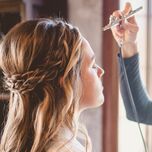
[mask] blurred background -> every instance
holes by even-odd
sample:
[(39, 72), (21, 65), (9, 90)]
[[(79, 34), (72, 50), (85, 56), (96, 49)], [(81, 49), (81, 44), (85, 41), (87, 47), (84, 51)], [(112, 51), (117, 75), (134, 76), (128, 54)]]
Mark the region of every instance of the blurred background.
[[(111, 31), (102, 32), (102, 27), (108, 23), (110, 14), (115, 10), (122, 9), (126, 1), (126, 0), (56, 0), (0, 0), (0, 37), (5, 35), (9, 30), (12, 27), (19, 22), (26, 20), (35, 18), (52, 16), (57, 17), (61, 17), (79, 28), (84, 37), (89, 41), (95, 53), (97, 62), (106, 71), (103, 79), (105, 102), (103, 106), (96, 109), (88, 110), (83, 113), (80, 120), (85, 123), (91, 137), (93, 145), (93, 152), (144, 152), (143, 146), (137, 125), (136, 123), (127, 120), (119, 89), (119, 80), (117, 64), (117, 53), (118, 47), (112, 36)], [(142, 77), (150, 95), (152, 96), (152, 46), (150, 41), (152, 34), (152, 4), (151, 0), (127, 0), (131, 2), (134, 10), (139, 6), (143, 6), (143, 10), (136, 15), (137, 20), (140, 30), (138, 34), (138, 46), (140, 53), (140, 62)], [(3, 126), (3, 119), (6, 112), (5, 107), (7, 103), (7, 92), (4, 91), (0, 83), (0, 88), (1, 92), (0, 97), (0, 130)], [(149, 151), (152, 151), (152, 128), (149, 126), (142, 125), (142, 129)]]

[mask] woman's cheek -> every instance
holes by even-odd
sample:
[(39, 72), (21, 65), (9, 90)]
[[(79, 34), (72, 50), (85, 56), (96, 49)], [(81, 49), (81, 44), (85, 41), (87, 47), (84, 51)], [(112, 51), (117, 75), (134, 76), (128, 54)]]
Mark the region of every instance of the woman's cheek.
[(92, 71), (88, 71), (87, 77), (84, 78), (86, 78), (85, 81), (84, 86), (84, 90), (85, 100), (88, 105), (92, 105), (92, 102), (93, 104), (96, 97), (97, 85), (98, 87), (96, 77), (95, 78), (95, 73)]

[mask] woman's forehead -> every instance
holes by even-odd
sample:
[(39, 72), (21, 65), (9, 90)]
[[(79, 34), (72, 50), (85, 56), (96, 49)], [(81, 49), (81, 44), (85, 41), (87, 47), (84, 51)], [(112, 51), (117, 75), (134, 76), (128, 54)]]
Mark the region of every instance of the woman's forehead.
[(84, 37), (83, 40), (82, 49), (84, 54), (84, 58), (87, 60), (93, 60), (95, 57), (94, 52), (89, 43)]

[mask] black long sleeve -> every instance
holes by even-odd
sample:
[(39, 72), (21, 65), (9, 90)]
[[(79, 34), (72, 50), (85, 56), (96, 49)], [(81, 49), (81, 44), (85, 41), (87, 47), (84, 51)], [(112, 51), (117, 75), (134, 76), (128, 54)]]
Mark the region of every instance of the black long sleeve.
[(152, 124), (152, 102), (148, 95), (147, 91), (146, 90), (143, 85), (140, 74), (139, 69), (139, 54), (134, 55), (133, 57), (122, 60), (119, 53), (118, 58), (120, 70), (120, 87), (123, 100), (125, 106), (126, 112), (127, 117), (129, 120), (136, 121), (130, 99), (127, 88), (126, 88), (124, 76), (124, 72), (122, 68), (121, 67), (122, 62), (124, 62), (125, 67), (131, 91), (134, 101), (137, 111), (139, 118), (140, 123), (148, 124)]

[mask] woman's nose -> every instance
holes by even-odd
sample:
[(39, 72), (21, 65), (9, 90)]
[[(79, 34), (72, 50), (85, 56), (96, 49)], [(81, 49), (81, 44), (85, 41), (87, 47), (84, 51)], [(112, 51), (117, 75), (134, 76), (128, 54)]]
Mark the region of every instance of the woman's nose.
[(104, 70), (100, 67), (98, 65), (98, 69), (97, 73), (99, 78), (101, 78), (103, 76), (104, 72)]

